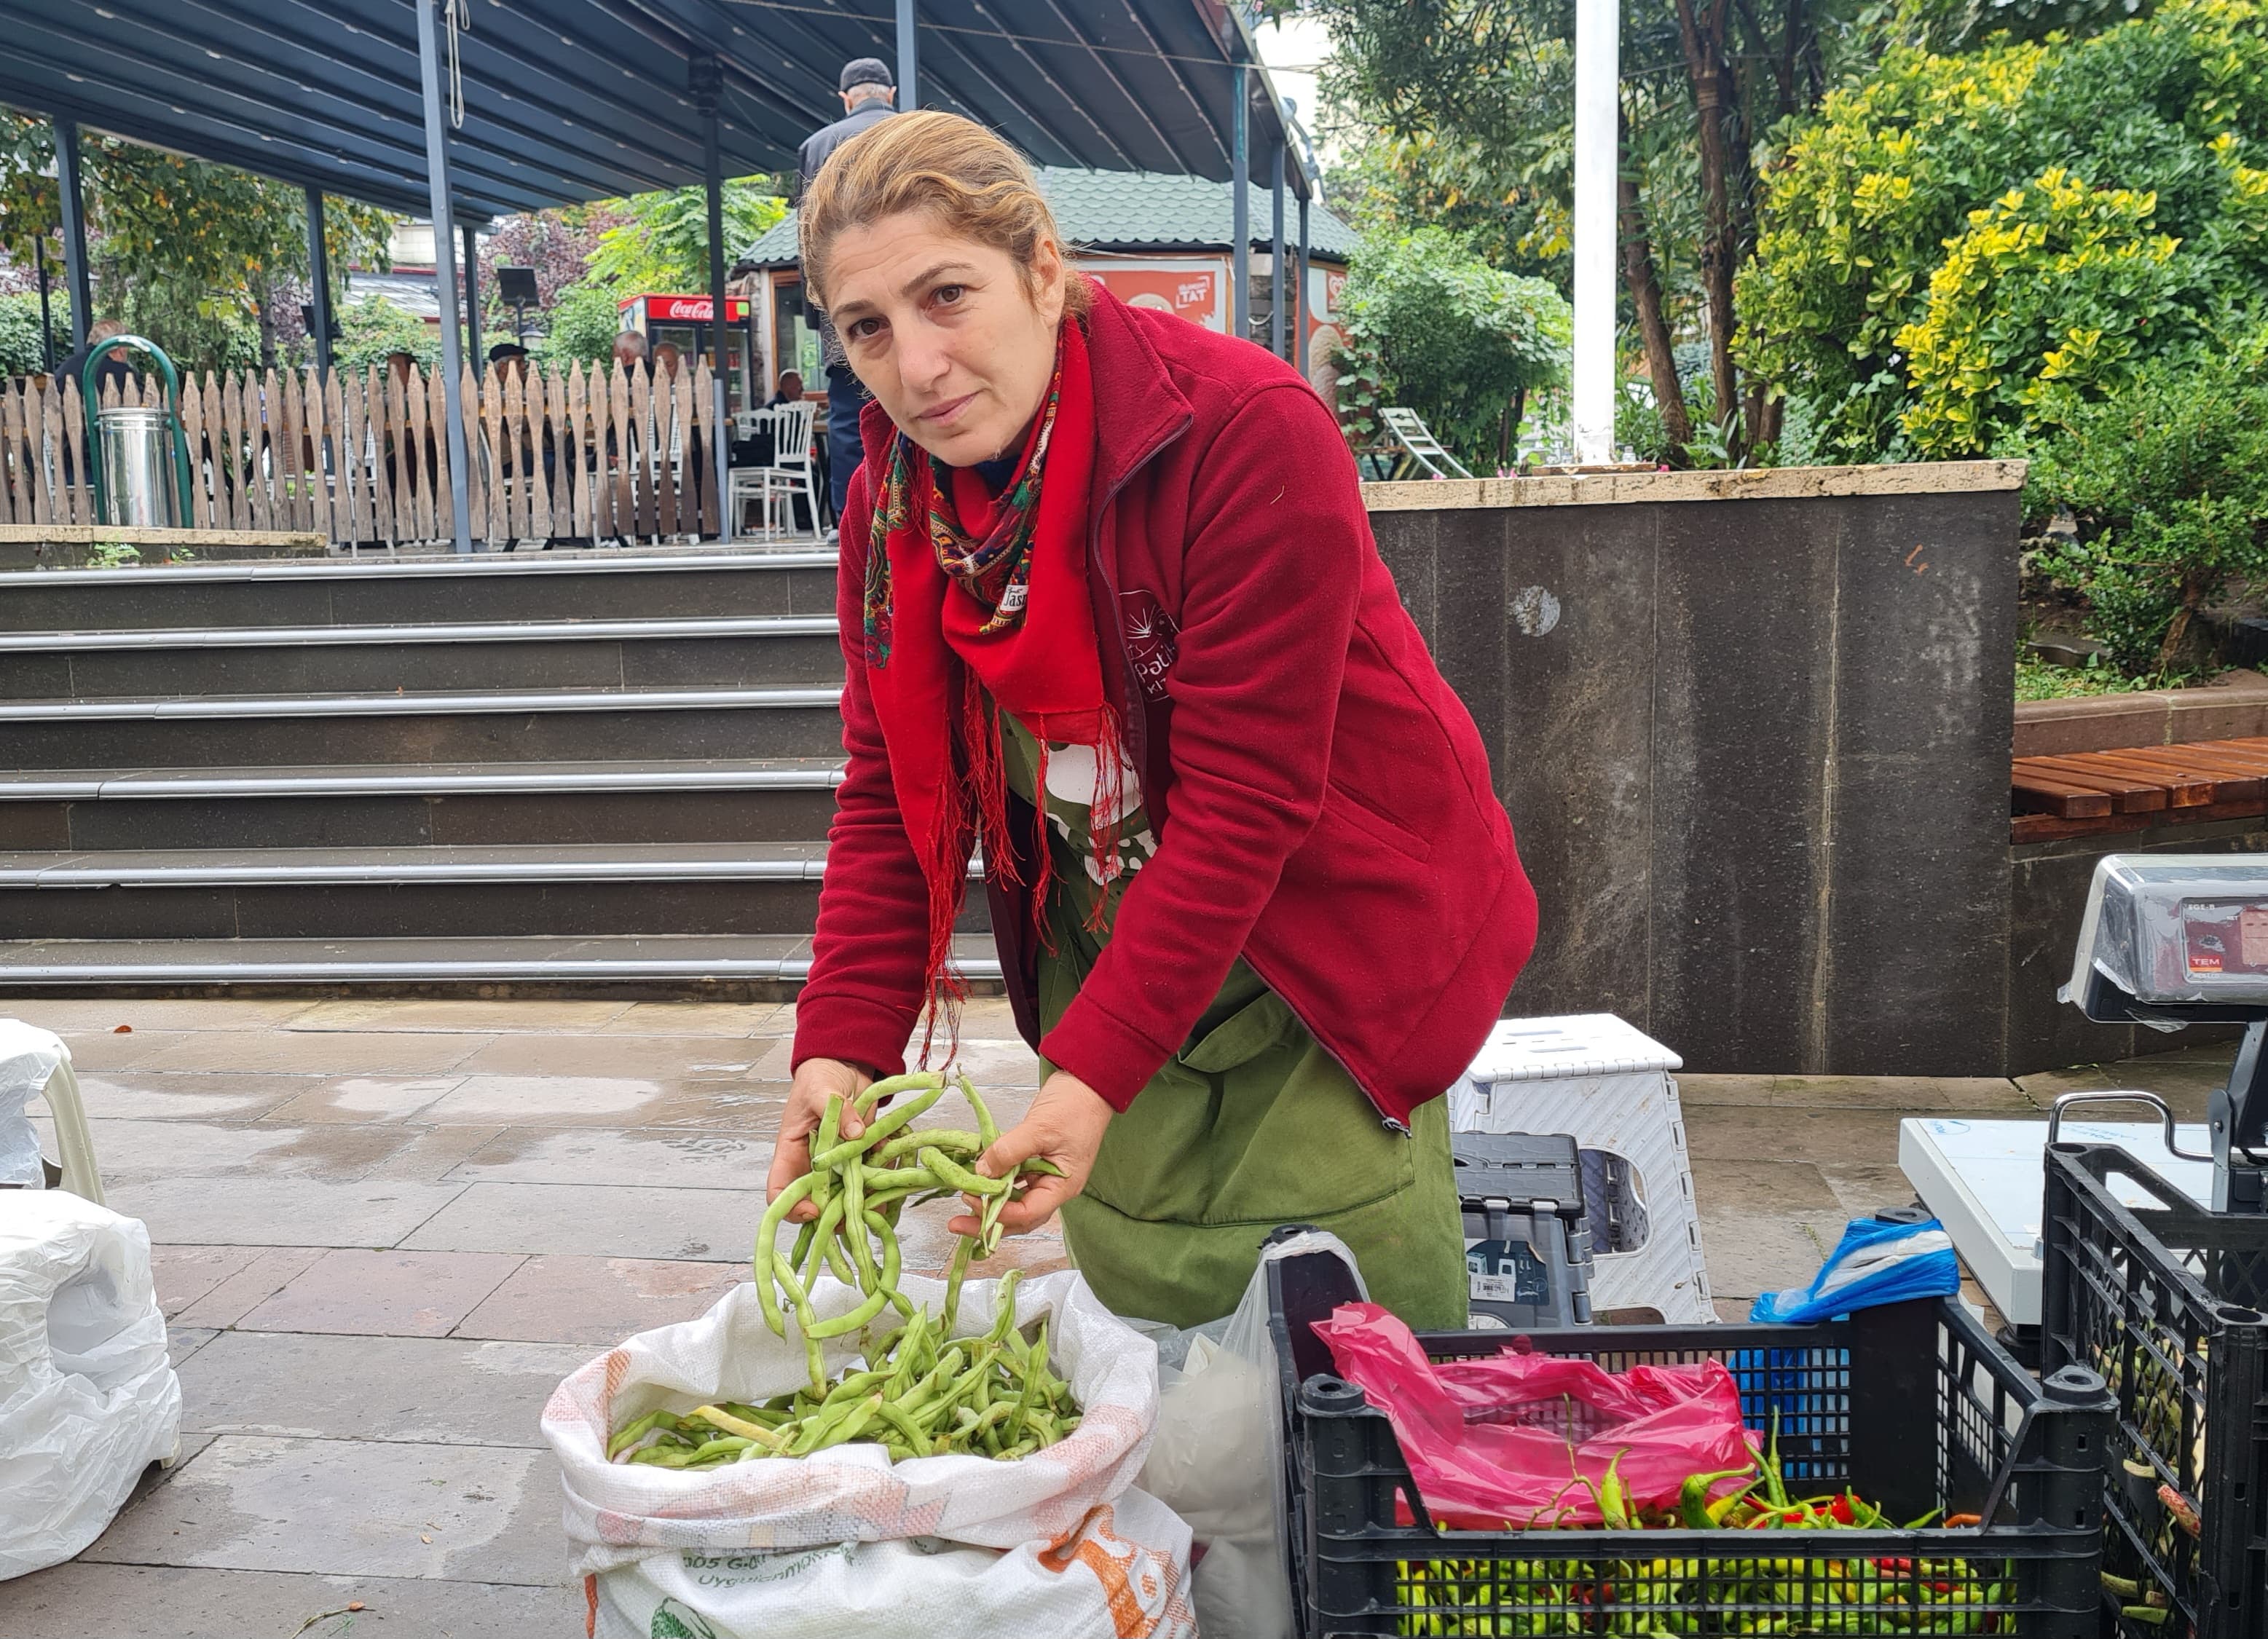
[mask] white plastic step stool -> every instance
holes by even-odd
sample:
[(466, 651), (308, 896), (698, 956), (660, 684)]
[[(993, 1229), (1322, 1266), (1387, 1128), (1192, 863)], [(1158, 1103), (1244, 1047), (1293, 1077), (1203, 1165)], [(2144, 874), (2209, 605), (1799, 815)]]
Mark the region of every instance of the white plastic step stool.
[(1593, 1260), (1591, 1298), (1594, 1312), (1646, 1308), (1672, 1324), (1715, 1322), (1676, 1084), (1669, 1074), (1683, 1064), (1677, 1055), (1612, 1014), (1502, 1020), (1448, 1099), (1453, 1129), (1463, 1133), (1572, 1133), (1581, 1150)]

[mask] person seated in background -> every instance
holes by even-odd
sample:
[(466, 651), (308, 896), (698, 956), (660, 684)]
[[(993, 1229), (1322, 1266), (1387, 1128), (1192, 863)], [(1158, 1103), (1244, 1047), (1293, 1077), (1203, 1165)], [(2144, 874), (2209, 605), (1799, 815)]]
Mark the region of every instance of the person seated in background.
[(800, 401), (806, 397), (806, 392), (803, 379), (799, 371), (788, 370), (781, 373), (775, 393), (767, 402), (766, 408), (775, 408)]
[(658, 381), (665, 377), (674, 379), (678, 373), (681, 364), (681, 350), (673, 342), (662, 342), (652, 348), (652, 362), (654, 372)]
[(650, 350), (646, 339), (640, 332), (626, 329), (616, 335), (612, 345), (611, 355), (614, 365), (617, 371), (630, 371), (633, 366), (643, 365), (648, 362)]
[(492, 370), (511, 371), (524, 381), (527, 373), (528, 349), (518, 342), (506, 341), (497, 343), (489, 349), (487, 356), (488, 364)]
[(89, 331), (86, 342), (59, 362), (55, 373), (58, 384), (70, 383), (85, 391), (85, 371), (89, 358), (98, 353), (105, 354), (93, 388), (98, 399), (105, 387), (114, 388), (122, 393), (133, 375), (124, 349), (105, 349), (101, 344), (128, 332), (125, 323), (114, 318), (98, 320)]

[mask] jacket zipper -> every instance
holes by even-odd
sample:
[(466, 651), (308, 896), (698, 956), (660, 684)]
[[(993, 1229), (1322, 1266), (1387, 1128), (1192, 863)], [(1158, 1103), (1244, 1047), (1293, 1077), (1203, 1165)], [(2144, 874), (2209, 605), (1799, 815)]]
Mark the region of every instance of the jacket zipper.
[[(1122, 657), (1122, 683), (1128, 688), (1128, 723), (1138, 728), (1139, 739), (1129, 748), (1138, 771), (1147, 772), (1146, 707), (1117, 608), (1118, 591), (1100, 548), (1104, 515), (1132, 478), (1193, 425), (1193, 415), (1184, 417), (1141, 454), (1106, 491), (1101, 506), (1095, 510), (1090, 531), (1090, 561), (1106, 589), (1116, 647)], [(1349, 1071), (1349, 1075), (1379, 1115), (1384, 1130), (1406, 1140), (1413, 1136), (1408, 1123), (1387, 1113), (1376, 1096)], [(1271, 991), (1281, 997), (1282, 991), (1248, 952), (1240, 953)], [(1327, 1052), (1332, 1051), (1311, 1024), (1302, 1017), (1300, 1022)], [(1332, 1057), (1345, 1069), (1344, 1061), (1333, 1052)]]

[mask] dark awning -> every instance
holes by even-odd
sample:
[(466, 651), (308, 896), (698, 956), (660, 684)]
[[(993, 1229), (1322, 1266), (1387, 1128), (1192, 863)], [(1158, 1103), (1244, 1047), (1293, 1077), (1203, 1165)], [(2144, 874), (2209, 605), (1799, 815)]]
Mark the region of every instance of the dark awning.
[[(790, 169), (802, 138), (842, 112), (835, 93), (840, 65), (856, 55), (897, 56), (892, 0), (464, 0), (470, 24), (457, 34), (465, 119), (450, 145), (456, 212), (471, 219), (702, 180), (703, 121), (688, 82), (688, 62), (713, 53), (724, 65), (723, 151), (727, 174)], [(0, 0), (0, 103), (419, 216), (429, 212), (415, 8), (409, 0)], [(997, 128), (1040, 164), (1228, 177), (1236, 63), (1252, 64), (1252, 174), (1264, 182), (1283, 122), (1242, 17), (1219, 0), (923, 0), (917, 8), (918, 99)]]

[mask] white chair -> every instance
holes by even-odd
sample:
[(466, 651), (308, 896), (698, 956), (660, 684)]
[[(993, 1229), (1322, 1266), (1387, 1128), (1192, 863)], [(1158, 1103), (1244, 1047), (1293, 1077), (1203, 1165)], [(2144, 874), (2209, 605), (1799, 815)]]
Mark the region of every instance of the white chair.
[(766, 540), (775, 536), (774, 502), (783, 500), (787, 503), (789, 532), (793, 533), (794, 502), (798, 494), (803, 497), (816, 533), (821, 520), (813, 445), (816, 405), (807, 399), (774, 408), (774, 453), (771, 464), (759, 470)]
[[(727, 538), (737, 539), (747, 533), (745, 508), (749, 503), (762, 503), (768, 467), (758, 466), (733, 467), (729, 471), (726, 516)], [(743, 442), (762, 437), (766, 429), (772, 427), (777, 412), (771, 406), (735, 413), (735, 439)]]
[(1388, 430), (1425, 471), (1435, 477), (1470, 479), (1474, 474), (1443, 447), (1416, 410), (1406, 408), (1386, 408), (1381, 414)]
[(0, 1018), (0, 1085), (39, 1088), (55, 1124), (62, 1174), (62, 1188), (97, 1205), (105, 1204), (90, 1134), (69, 1049), (55, 1033), (17, 1020)]

